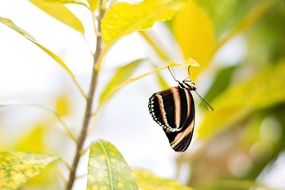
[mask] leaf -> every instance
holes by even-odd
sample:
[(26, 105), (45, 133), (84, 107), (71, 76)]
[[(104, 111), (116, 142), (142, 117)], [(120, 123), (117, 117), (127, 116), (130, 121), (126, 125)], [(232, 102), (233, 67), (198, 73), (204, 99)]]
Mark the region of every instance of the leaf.
[(206, 94), (203, 98), (209, 102), (209, 103), (222, 92), (226, 90), (230, 84), (232, 76), (238, 67), (236, 65), (234, 66), (230, 66), (222, 68), (219, 70), (218, 70), (216, 75), (214, 79), (213, 78), (213, 83), (210, 88)]
[(71, 103), (68, 96), (64, 95), (62, 95), (58, 97), (55, 101), (55, 111), (61, 116), (67, 116), (71, 111), (70, 105)]
[(173, 21), (173, 31), (179, 46), (185, 59), (192, 57), (200, 63), (200, 68), (198, 69), (191, 70), (191, 78), (196, 79), (198, 75), (202, 70), (206, 68), (210, 61), (212, 57), (215, 46), (215, 36), (213, 26), (211, 21), (204, 11), (192, 0), (188, 0), (184, 7), (178, 12)]
[(189, 187), (184, 186), (178, 183), (177, 181), (173, 180), (165, 179), (158, 177), (147, 171), (142, 170), (138, 170), (134, 172), (135, 176), (136, 179), (139, 185), (140, 189), (147, 190), (187, 190), (191, 190), (191, 188)]
[(250, 114), (258, 110), (267, 108), (275, 105), (282, 102), (285, 102), (285, 89), (283, 88), (285, 81), (285, 61), (275, 66), (270, 66), (255, 76), (237, 85), (231, 87), (214, 100), (212, 104), (215, 110), (212, 112), (207, 112), (201, 125), (198, 129), (198, 136), (201, 138), (208, 138), (214, 135), (218, 132), (230, 126), (236, 122), (241, 120)]
[(176, 2), (169, 0), (146, 0), (138, 4), (118, 3), (111, 7), (104, 17), (102, 21), (102, 33), (104, 42), (107, 46), (112, 45), (115, 41), (124, 36), (132, 33), (148, 29), (155, 23), (153, 22), (168, 20), (172, 18), (176, 12), (180, 7), (181, 3)]
[(3, 190), (16, 190), (28, 180), (33, 177), (39, 174), (44, 170), (47, 165), (56, 160), (56, 157), (54, 157), (38, 154), (28, 153), (14, 152), (10, 151), (12, 152), (4, 152), (0, 153), (0, 189)]
[(141, 64), (144, 60), (145, 59), (140, 59), (132, 62), (119, 68), (116, 72), (113, 77), (108, 83), (105, 88), (102, 92), (99, 99), (99, 103), (100, 105), (104, 105), (114, 94), (115, 93), (115, 89), (128, 79), (136, 70)]
[(89, 7), (92, 12), (94, 12), (95, 11), (97, 7), (97, 2), (98, 4), (97, 0), (88, 0)]
[(45, 0), (29, 0), (29, 1), (42, 10), (51, 16), (55, 18), (68, 26), (81, 33), (82, 34), (84, 34), (84, 28), (82, 24), (78, 18), (67, 8), (61, 3), (57, 2), (48, 2)]
[(90, 151), (88, 167), (88, 179), (87, 190), (95, 190), (100, 189), (113, 190), (117, 189), (132, 190), (138, 190), (136, 182), (133, 176), (131, 170), (122, 156), (118, 150), (110, 143), (106, 141), (101, 140), (91, 144)]
[(15, 150), (24, 152), (31, 152), (29, 151), (39, 152), (43, 153), (47, 151), (47, 146), (45, 142), (47, 133), (48, 126), (43, 122), (39, 123), (36, 123), (31, 130), (22, 135), (18, 138), (14, 148), (12, 149)]
[(51, 57), (59, 64), (63, 67), (66, 72), (73, 78), (75, 78), (75, 76), (71, 70), (69, 68), (58, 56), (48, 49), (40, 44), (36, 39), (27, 32), (24, 30), (20, 28), (16, 25), (15, 25), (13, 21), (7, 18), (0, 17), (0, 22), (4, 24), (20, 34), (32, 42), (40, 48)]

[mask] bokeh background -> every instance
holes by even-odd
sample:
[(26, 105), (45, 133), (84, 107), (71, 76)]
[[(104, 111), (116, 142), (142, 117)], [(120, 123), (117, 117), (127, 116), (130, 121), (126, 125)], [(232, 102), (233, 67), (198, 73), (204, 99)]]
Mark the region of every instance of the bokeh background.
[[(208, 50), (204, 48), (213, 44), (203, 41), (204, 47), (195, 46), (188, 50), (197, 49), (209, 64), (192, 69), (195, 81), (200, 94), (214, 107), (215, 111), (207, 110), (199, 98), (194, 95), (196, 106), (196, 131), (190, 148), (184, 153), (177, 153), (172, 150), (162, 130), (150, 117), (147, 106), (148, 98), (155, 92), (163, 88), (156, 75), (150, 76), (134, 82), (120, 90), (104, 107), (91, 125), (92, 131), (86, 144), (98, 139), (104, 139), (110, 141), (119, 149), (130, 166), (149, 170), (162, 177), (173, 178), (196, 189), (249, 189), (254, 186), (263, 189), (285, 189), (285, 103), (284, 83), (285, 79), (285, 2), (258, 0), (241, 1), (235, 0), (230, 1), (196, 0), (195, 5), (207, 15), (213, 26), (214, 38), (221, 43), (213, 48), (214, 54), (211, 59), (203, 56)], [(58, 111), (74, 132), (79, 132), (83, 115), (84, 101), (68, 75), (48, 56), (27, 40), (4, 25), (0, 23), (0, 103), (14, 106), (0, 107), (0, 151), (17, 150), (53, 154), (63, 156), (69, 163), (72, 159), (74, 145), (67, 136), (54, 115), (38, 107), (23, 105), (14, 105), (19, 103), (31, 103), (48, 107)], [(90, 17), (84, 8), (73, 5), (67, 5), (82, 21), (86, 30), (85, 41), (80, 35), (34, 6), (30, 2), (21, 0), (0, 1), (0, 16), (11, 18), (16, 23), (34, 36), (43, 44), (58, 54), (76, 74), (85, 91), (88, 87), (92, 65), (92, 57), (89, 50), (93, 51), (95, 46)], [(165, 64), (141, 35), (136, 33), (127, 36), (117, 42), (107, 55), (100, 76), (96, 99), (119, 67), (139, 58), (148, 58), (158, 65)], [(156, 23), (149, 32), (160, 48), (175, 61), (182, 61), (185, 56), (182, 45), (187, 39), (180, 38), (175, 28), (178, 21), (173, 20), (165, 23)], [(52, 166), (44, 174), (31, 181), (24, 189), (58, 189), (62, 187), (61, 175), (66, 176), (66, 172), (62, 166)], [(76, 183), (76, 190), (86, 183), (86, 178), (87, 155), (82, 160), (79, 174), (83, 176)], [(146, 62), (135, 71), (134, 76), (153, 70), (153, 64)], [(169, 86), (177, 85), (166, 69), (160, 73)], [(174, 68), (177, 77), (180, 81), (187, 77), (187, 72), (182, 68)], [(195, 35), (203, 35), (206, 29), (198, 21)], [(184, 20), (186, 25), (189, 20)]]

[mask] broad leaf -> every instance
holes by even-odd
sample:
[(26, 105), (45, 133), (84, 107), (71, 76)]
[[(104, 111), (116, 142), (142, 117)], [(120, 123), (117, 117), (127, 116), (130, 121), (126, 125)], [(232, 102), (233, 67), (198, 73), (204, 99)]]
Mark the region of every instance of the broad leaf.
[(92, 144), (90, 148), (90, 151), (88, 167), (88, 179), (87, 190), (97, 190), (101, 189), (112, 190), (120, 189), (129, 190), (138, 190), (136, 182), (133, 176), (131, 170), (122, 156), (118, 150), (110, 142), (100, 140)]
[(260, 109), (264, 109), (285, 101), (285, 90), (284, 86), (285, 82), (285, 61), (275, 66), (270, 66), (256, 76), (253, 77), (239, 84), (229, 88), (217, 98), (213, 101), (212, 106), (216, 109), (212, 112), (207, 112), (201, 125), (198, 129), (198, 135), (202, 138), (207, 138), (212, 136), (218, 132), (230, 126), (236, 122), (239, 121), (255, 111)]
[(173, 28), (174, 34), (178, 43), (185, 59), (192, 57), (197, 60), (200, 64), (200, 68), (191, 70), (191, 78), (195, 79), (201, 71), (207, 67), (212, 57), (215, 46), (215, 37), (212, 22), (203, 10), (192, 0), (188, 0), (184, 7), (178, 12), (174, 19), (173, 24)]
[(48, 49), (42, 45), (32, 36), (29, 33), (15, 25), (13, 21), (7, 18), (0, 17), (0, 22), (4, 24), (20, 34), (32, 42), (40, 48), (46, 53), (53, 58), (56, 62), (62, 66), (69, 75), (73, 78), (75, 78), (75, 76), (69, 68), (58, 56)]
[(82, 34), (84, 34), (84, 28), (82, 24), (78, 18), (67, 8), (62, 3), (58, 2), (48, 2), (45, 0), (29, 0), (29, 1), (42, 10), (51, 16), (57, 19), (68, 26), (74, 29)]
[(140, 189), (147, 190), (187, 190), (191, 190), (191, 188), (189, 187), (184, 186), (178, 183), (177, 181), (173, 180), (165, 179), (158, 177), (147, 171), (139, 170), (137, 171), (135, 171), (135, 177), (137, 181), (140, 188)]
[(145, 59), (138, 59), (140, 60), (136, 60), (128, 64), (123, 66), (117, 70), (113, 77), (108, 83), (105, 88), (102, 92), (100, 96), (99, 102), (101, 106), (102, 105), (105, 104), (114, 94), (118, 86), (119, 86), (124, 82), (131, 77), (136, 70), (141, 64), (144, 60)]
[(33, 177), (39, 174), (44, 170), (47, 165), (56, 160), (56, 157), (47, 156), (45, 155), (28, 153), (14, 152), (10, 151), (12, 152), (4, 152), (0, 153), (0, 189), (3, 190), (16, 190), (28, 180)]
[(113, 44), (117, 40), (122, 37), (131, 33), (147, 29), (151, 27), (154, 23), (154, 22), (167, 20), (172, 18), (182, 3), (175, 2), (170, 0), (146, 0), (138, 4), (118, 3), (111, 7), (104, 17), (102, 21), (102, 32), (104, 43), (109, 46)]

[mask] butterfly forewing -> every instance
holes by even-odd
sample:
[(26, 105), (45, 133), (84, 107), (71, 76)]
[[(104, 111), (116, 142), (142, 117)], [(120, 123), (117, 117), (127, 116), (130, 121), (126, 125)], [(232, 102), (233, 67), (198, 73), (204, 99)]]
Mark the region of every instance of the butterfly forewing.
[(178, 87), (173, 87), (163, 91), (155, 93), (150, 97), (149, 102), (149, 110), (153, 118), (157, 123), (163, 127), (163, 129), (167, 136), (170, 144), (172, 148), (176, 151), (185, 151), (189, 145), (191, 141), (193, 135), (194, 123), (195, 111), (193, 98), (190, 89), (184, 88), (177, 86)]

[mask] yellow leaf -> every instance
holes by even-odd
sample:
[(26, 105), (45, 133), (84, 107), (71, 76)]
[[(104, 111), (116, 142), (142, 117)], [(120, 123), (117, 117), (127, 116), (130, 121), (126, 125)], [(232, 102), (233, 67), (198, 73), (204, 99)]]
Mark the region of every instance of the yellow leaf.
[(48, 2), (44, 0), (30, 0), (30, 2), (51, 16), (57, 19), (68, 26), (74, 29), (82, 34), (84, 34), (84, 28), (82, 24), (78, 18), (68, 9), (62, 3), (58, 2)]
[(87, 190), (116, 190), (114, 189), (121, 190), (138, 190), (137, 184), (133, 176), (132, 177), (132, 172), (130, 168), (127, 164), (123, 157), (116, 147), (107, 141), (100, 140), (90, 145), (90, 150), (88, 166), (88, 177)]
[(237, 85), (230, 88), (224, 92), (217, 98), (213, 102), (214, 111), (207, 112), (198, 130), (198, 136), (201, 138), (209, 138), (213, 136), (219, 132), (248, 116), (258, 110), (267, 108), (275, 105), (282, 102), (285, 102), (285, 90), (284, 86), (285, 82), (285, 61), (275, 66), (270, 66), (263, 71), (257, 75)]
[(116, 72), (113, 77), (108, 83), (105, 88), (102, 92), (100, 96), (99, 101), (100, 106), (104, 105), (114, 94), (119, 86), (123, 84), (126, 80), (130, 78), (130, 77), (136, 70), (141, 64), (144, 60), (145, 59), (140, 59), (138, 60), (132, 61), (132, 62), (119, 68)]
[(47, 151), (47, 148), (45, 142), (44, 143), (47, 130), (47, 128), (46, 124), (42, 123), (37, 123), (33, 128), (33, 129), (23, 136), (20, 136), (16, 144), (14, 149), (18, 151), (27, 151), (42, 152), (42, 153)]
[(97, 0), (88, 0), (89, 7), (92, 12), (94, 12), (96, 10), (97, 6)]
[(153, 22), (168, 20), (172, 18), (176, 12), (180, 8), (181, 3), (169, 0), (146, 0), (138, 4), (118, 3), (111, 7), (104, 17), (102, 21), (102, 32), (104, 43), (107, 45), (112, 45), (115, 41), (124, 36), (132, 33), (148, 29), (155, 23)]
[(210, 61), (215, 47), (215, 37), (213, 27), (213, 25), (211, 21), (204, 11), (192, 0), (188, 0), (184, 7), (178, 12), (174, 19), (173, 24), (173, 31), (179, 46), (185, 59), (192, 57), (200, 63), (200, 68), (191, 70), (191, 78), (196, 79), (198, 75), (202, 70), (206, 68)]
[(64, 116), (68, 115), (70, 112), (70, 102), (68, 98), (69, 97), (63, 96), (61, 96), (57, 98), (55, 102), (55, 110), (59, 115)]
[(7, 18), (0, 17), (0, 22), (4, 24), (9, 27), (23, 36), (27, 39), (34, 43), (36, 45), (51, 57), (59, 64), (63, 67), (68, 74), (73, 78), (75, 78), (75, 76), (73, 73), (65, 63), (55, 54), (47, 48), (42, 45), (31, 35), (27, 32), (16, 25), (15, 25), (13, 21)]
[(41, 173), (47, 165), (57, 159), (58, 158), (39, 154), (28, 153), (16, 152), (11, 152), (13, 151), (9, 152), (4, 152), (0, 153), (0, 189), (3, 190), (16, 190), (28, 180), (33, 177)]
[(140, 188), (140, 189), (147, 190), (191, 190), (191, 188), (189, 187), (184, 186), (178, 183), (177, 181), (173, 180), (165, 179), (158, 177), (147, 171), (142, 170), (138, 170), (134, 172), (135, 176), (136, 179)]

